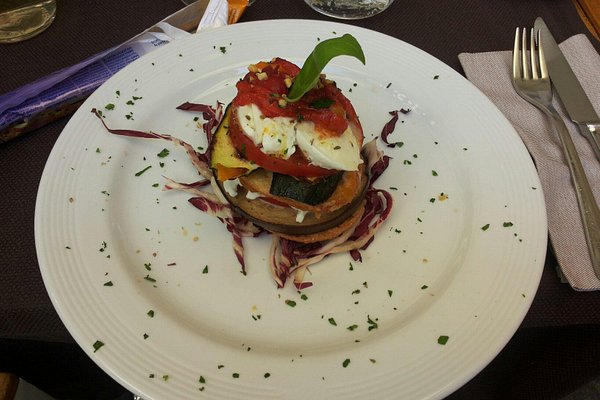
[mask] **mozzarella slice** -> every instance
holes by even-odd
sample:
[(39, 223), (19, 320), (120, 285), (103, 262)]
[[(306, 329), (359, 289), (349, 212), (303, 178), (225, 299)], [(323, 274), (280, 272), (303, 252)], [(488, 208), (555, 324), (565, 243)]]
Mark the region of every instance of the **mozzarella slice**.
[(296, 139), (295, 130), (295, 121), (291, 118), (282, 117), (268, 118), (264, 116), (258, 107), (254, 104), (242, 106), (237, 108), (237, 116), (243, 131), (253, 142), (257, 146), (259, 146), (262, 152), (269, 155), (275, 155), (281, 158), (288, 159), (295, 151), (295, 143)]
[(362, 162), (360, 155), (360, 145), (350, 126), (344, 131), (342, 135), (335, 137), (324, 135), (315, 130), (314, 123), (307, 121), (296, 124), (296, 143), (310, 161), (313, 164), (324, 168), (349, 171), (355, 171)]

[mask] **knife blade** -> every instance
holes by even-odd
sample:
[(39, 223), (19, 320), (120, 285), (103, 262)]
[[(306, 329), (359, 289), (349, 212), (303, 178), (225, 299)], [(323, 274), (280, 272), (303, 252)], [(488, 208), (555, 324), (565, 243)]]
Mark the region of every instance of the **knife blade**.
[(542, 39), (542, 45), (545, 56), (550, 78), (571, 120), (576, 123), (580, 131), (589, 141), (595, 153), (596, 157), (600, 160), (600, 118), (596, 112), (578, 80), (547, 26), (540, 16), (535, 20), (534, 29), (540, 32)]

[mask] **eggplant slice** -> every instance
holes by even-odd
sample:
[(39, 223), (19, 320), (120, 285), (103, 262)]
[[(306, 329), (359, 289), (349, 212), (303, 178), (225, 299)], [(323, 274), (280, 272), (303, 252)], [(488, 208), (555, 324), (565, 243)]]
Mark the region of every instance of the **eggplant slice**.
[(302, 222), (296, 222), (298, 210), (288, 207), (275, 205), (259, 199), (246, 199), (247, 190), (239, 186), (237, 196), (233, 197), (224, 190), (222, 183), (217, 180), (218, 186), (222, 193), (232, 206), (235, 212), (257, 225), (271, 232), (292, 235), (310, 235), (336, 227), (352, 216), (361, 205), (368, 187), (369, 176), (364, 171), (361, 181), (361, 186), (353, 200), (345, 206), (331, 213), (322, 214), (318, 217), (311, 212), (307, 213)]

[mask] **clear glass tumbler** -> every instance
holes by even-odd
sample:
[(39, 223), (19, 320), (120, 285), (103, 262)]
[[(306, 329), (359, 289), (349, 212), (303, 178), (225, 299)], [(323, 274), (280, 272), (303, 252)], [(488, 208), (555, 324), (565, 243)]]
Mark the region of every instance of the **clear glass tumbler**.
[(22, 41), (30, 38), (42, 32), (51, 24), (54, 19), (56, 11), (56, 0), (0, 0), (0, 43), (10, 43)]
[(317, 11), (328, 16), (341, 19), (360, 19), (373, 16), (385, 10), (395, 0), (304, 0), (308, 5)]

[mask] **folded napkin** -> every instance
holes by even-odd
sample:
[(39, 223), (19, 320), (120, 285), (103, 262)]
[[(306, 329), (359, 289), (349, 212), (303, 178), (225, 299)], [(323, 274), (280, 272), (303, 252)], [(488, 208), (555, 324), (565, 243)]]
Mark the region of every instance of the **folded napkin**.
[[(544, 192), (548, 217), (549, 235), (562, 273), (573, 289), (583, 291), (600, 290), (600, 281), (593, 271), (584, 235), (574, 188), (562, 153), (560, 141), (546, 117), (537, 109), (521, 98), (514, 90), (511, 82), (512, 56), (510, 51), (482, 53), (461, 53), (459, 59), (469, 80), (481, 90), (503, 113), (515, 128), (534, 159)], [(600, 57), (585, 35), (581, 34), (572, 37), (559, 45), (599, 115), (600, 113)], [(563, 117), (574, 141), (596, 199), (600, 199), (600, 163), (596, 158), (588, 141), (581, 135), (576, 125), (569, 120), (565, 111), (557, 96), (554, 97), (554, 105)]]

